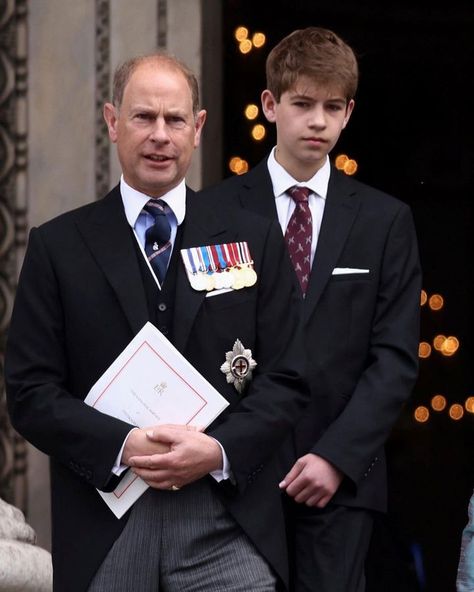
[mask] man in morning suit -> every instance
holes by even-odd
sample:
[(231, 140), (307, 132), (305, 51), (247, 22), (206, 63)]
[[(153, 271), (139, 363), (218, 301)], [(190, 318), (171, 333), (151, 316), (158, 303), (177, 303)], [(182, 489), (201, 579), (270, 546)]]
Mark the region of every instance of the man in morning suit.
[(289, 497), (289, 519), (293, 551), (293, 587), (296, 592), (361, 592), (365, 589), (364, 564), (371, 534), (374, 511), (386, 510), (386, 470), (383, 446), (416, 380), (419, 324), (420, 274), (416, 239), (410, 208), (394, 198), (345, 176), (331, 166), (328, 157), (352, 113), (359, 69), (353, 52), (333, 31), (312, 27), (291, 33), (270, 52), (266, 63), (267, 85), (261, 96), (264, 114), (269, 121), (276, 124), (277, 144), (268, 157), (247, 174), (229, 179), (209, 191), (271, 219), (279, 220), (294, 266), (302, 307), (311, 402), (294, 432), (295, 462), (280, 484)]
[[(277, 224), (254, 215), (196, 197), (183, 181), (194, 149), (198, 146), (206, 112), (199, 110), (197, 80), (185, 65), (171, 56), (159, 53), (130, 60), (116, 70), (112, 103), (105, 104), (104, 115), (112, 143), (116, 143), (123, 173), (120, 183), (103, 199), (62, 215), (32, 230), (20, 279), (9, 335), (6, 360), (7, 397), (13, 425), (27, 439), (51, 457), (54, 585), (56, 592), (244, 591), (285, 589), (288, 575), (279, 475), (271, 455), (298, 418), (308, 396), (302, 378), (303, 357), (295, 292), (289, 277), (292, 268)], [(152, 426), (144, 430), (99, 412), (82, 401), (90, 388), (147, 321), (152, 321), (228, 401), (230, 405), (205, 432), (189, 426)], [(112, 491), (128, 468), (151, 485), (121, 520), (116, 518), (95, 490)], [(211, 257), (204, 268), (188, 277), (180, 251)], [(247, 352), (239, 364), (224, 364), (238, 339)], [(221, 263), (208, 254), (213, 251), (227, 254)]]

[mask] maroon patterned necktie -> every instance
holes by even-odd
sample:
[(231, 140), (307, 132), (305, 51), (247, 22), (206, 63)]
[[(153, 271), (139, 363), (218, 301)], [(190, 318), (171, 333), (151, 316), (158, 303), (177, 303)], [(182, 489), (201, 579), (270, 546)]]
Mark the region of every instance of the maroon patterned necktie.
[(290, 219), (286, 230), (285, 237), (288, 247), (289, 253), (304, 296), (308, 285), (311, 263), (312, 221), (312, 216), (309, 208), (308, 197), (311, 192), (310, 188), (294, 186), (287, 191), (287, 192), (295, 202), (295, 209)]

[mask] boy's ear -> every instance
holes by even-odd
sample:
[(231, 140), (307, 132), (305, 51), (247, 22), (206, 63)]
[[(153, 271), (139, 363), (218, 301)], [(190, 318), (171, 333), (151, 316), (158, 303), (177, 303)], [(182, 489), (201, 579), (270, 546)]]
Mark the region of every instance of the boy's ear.
[(353, 99), (351, 99), (348, 104), (346, 108), (346, 112), (344, 117), (342, 129), (344, 129), (346, 126), (349, 120), (351, 115), (354, 108), (355, 103)]
[(272, 93), (267, 89), (262, 92), (261, 99), (262, 109), (267, 120), (273, 124), (276, 120), (276, 108), (277, 102)]

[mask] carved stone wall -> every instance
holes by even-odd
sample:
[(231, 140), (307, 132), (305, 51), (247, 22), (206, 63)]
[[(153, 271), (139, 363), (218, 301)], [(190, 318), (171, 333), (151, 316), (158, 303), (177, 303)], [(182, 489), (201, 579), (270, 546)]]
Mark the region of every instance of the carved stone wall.
[[(208, 145), (210, 169), (219, 161), (219, 145), (221, 132), (219, 68), (212, 70), (220, 56), (220, 0), (140, 0), (140, 11), (128, 0), (0, 0), (0, 496), (24, 511), (28, 521), (37, 532), (39, 545), (49, 548), (49, 477), (47, 457), (16, 435), (8, 422), (4, 394), (3, 363), (7, 329), (11, 313), (18, 273), (22, 263), (29, 228), (66, 211), (101, 197), (119, 180), (120, 170), (114, 146), (110, 144), (102, 117), (102, 104), (111, 98), (111, 80), (115, 67), (130, 56), (152, 51), (158, 47), (169, 49), (187, 62), (195, 71), (201, 83), (204, 106), (210, 111), (203, 143)], [(187, 178), (189, 184), (196, 189), (218, 179), (206, 174), (201, 148), (195, 154), (193, 166)]]
[(11, 312), (19, 265), (23, 257), (26, 233), (26, 215), (27, 183), (26, 176), (27, 154), (27, 27), (27, 0), (0, 0), (0, 7), (0, 496), (24, 510), (26, 505), (26, 445), (13, 431), (7, 416), (4, 392), (3, 365), (6, 334)]
[(110, 11), (109, 0), (96, 0), (95, 46), (96, 50), (95, 72), (95, 174), (96, 196), (98, 200), (109, 191), (110, 181), (109, 141), (102, 113), (104, 103), (110, 100)]

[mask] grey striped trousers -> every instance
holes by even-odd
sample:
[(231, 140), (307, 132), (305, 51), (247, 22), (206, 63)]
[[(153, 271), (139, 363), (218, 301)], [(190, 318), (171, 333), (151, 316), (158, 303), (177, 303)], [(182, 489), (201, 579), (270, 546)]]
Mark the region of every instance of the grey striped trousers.
[(273, 592), (276, 588), (276, 579), (269, 566), (221, 503), (207, 479), (202, 479), (175, 492), (149, 490), (136, 502), (124, 529), (99, 569), (89, 588), (89, 592)]

